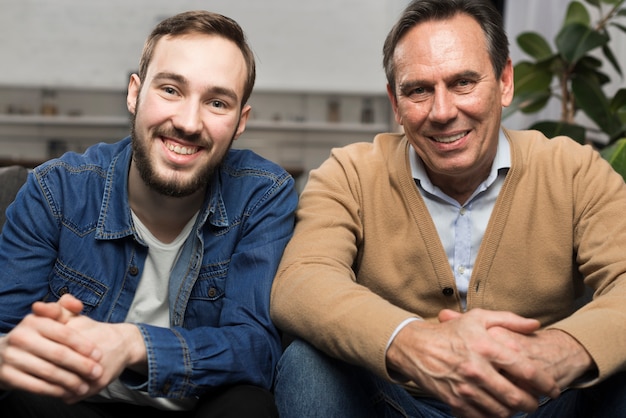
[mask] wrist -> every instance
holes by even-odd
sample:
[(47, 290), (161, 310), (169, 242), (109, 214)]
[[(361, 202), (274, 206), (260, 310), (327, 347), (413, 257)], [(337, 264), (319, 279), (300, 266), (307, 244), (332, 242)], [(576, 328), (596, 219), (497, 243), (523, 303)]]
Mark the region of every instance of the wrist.
[(119, 324), (122, 326), (123, 340), (126, 344), (127, 366), (129, 368), (136, 371), (141, 372), (147, 371), (147, 358), (145, 342), (138, 326), (131, 323)]

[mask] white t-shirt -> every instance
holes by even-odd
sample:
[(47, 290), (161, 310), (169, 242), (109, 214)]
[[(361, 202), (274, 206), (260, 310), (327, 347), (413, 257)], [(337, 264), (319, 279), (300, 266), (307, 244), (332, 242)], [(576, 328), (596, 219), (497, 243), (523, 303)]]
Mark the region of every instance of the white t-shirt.
[[(132, 211), (132, 216), (138, 236), (147, 244), (149, 248), (143, 272), (125, 322), (142, 323), (163, 327), (169, 327), (169, 282), (172, 269), (179, 257), (183, 246), (192, 229), (198, 214), (194, 215), (181, 232), (171, 243), (164, 243), (157, 239)], [(192, 409), (196, 402), (195, 398), (178, 400), (163, 398), (154, 398), (149, 396), (144, 392), (131, 390), (117, 379), (96, 396), (91, 398), (92, 401), (126, 401), (138, 405), (145, 405), (167, 410), (187, 410)]]

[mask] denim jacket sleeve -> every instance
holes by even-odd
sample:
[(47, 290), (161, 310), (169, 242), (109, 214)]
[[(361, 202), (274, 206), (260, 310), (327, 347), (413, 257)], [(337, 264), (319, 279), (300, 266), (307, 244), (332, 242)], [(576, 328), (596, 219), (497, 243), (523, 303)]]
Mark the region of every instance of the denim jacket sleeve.
[(58, 220), (47, 204), (33, 174), (29, 174), (26, 184), (19, 192), (15, 200), (6, 210), (7, 220), (2, 230), (0, 241), (0, 334), (7, 333), (30, 312), (32, 303), (38, 300), (45, 300), (49, 290), (48, 279), (57, 258), (55, 243), (58, 237)]
[(200, 395), (206, 388), (241, 382), (271, 388), (275, 366), (281, 353), (280, 336), (269, 316), (269, 297), (272, 283), (285, 246), (292, 235), (297, 197), (293, 180), (286, 172), (245, 170), (247, 176), (258, 177), (243, 187), (232, 187), (227, 177), (240, 177), (241, 172), (228, 174), (222, 170), (220, 198), (212, 206), (223, 207), (223, 214), (217, 208), (198, 232), (196, 247), (203, 251), (202, 266), (189, 295), (184, 295), (186, 286), (182, 282), (180, 295), (175, 302), (177, 307), (171, 310), (173, 327), (163, 328), (138, 324), (146, 342), (149, 373), (146, 390), (152, 396), (180, 398)]

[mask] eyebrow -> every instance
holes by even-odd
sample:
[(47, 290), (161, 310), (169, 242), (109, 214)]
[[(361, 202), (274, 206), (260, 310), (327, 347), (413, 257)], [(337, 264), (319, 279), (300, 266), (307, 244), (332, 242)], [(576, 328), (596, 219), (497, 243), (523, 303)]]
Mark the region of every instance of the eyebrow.
[[(153, 79), (159, 81), (166, 80), (170, 80), (186, 86), (189, 85), (188, 79), (180, 74), (167, 72), (162, 72), (155, 75)], [(238, 102), (239, 98), (235, 91), (229, 88), (218, 86), (210, 86), (206, 88), (206, 93), (216, 94), (225, 96), (230, 98)]]

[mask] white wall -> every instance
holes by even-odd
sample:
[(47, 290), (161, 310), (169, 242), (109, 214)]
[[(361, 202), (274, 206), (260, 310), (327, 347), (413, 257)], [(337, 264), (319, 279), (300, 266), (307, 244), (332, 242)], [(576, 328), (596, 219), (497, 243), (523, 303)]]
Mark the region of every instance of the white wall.
[(242, 25), (257, 56), (258, 66), (257, 87), (263, 89), (294, 90), (316, 90), (354, 92), (384, 92), (385, 82), (381, 64), (383, 39), (407, 0), (221, 0), (112, 0), (100, 1), (78, 0), (0, 0), (0, 54), (3, 64), (0, 73), (0, 84), (126, 88), (128, 73), (136, 68), (143, 43), (153, 26), (164, 17), (184, 10), (204, 8), (232, 17)]

